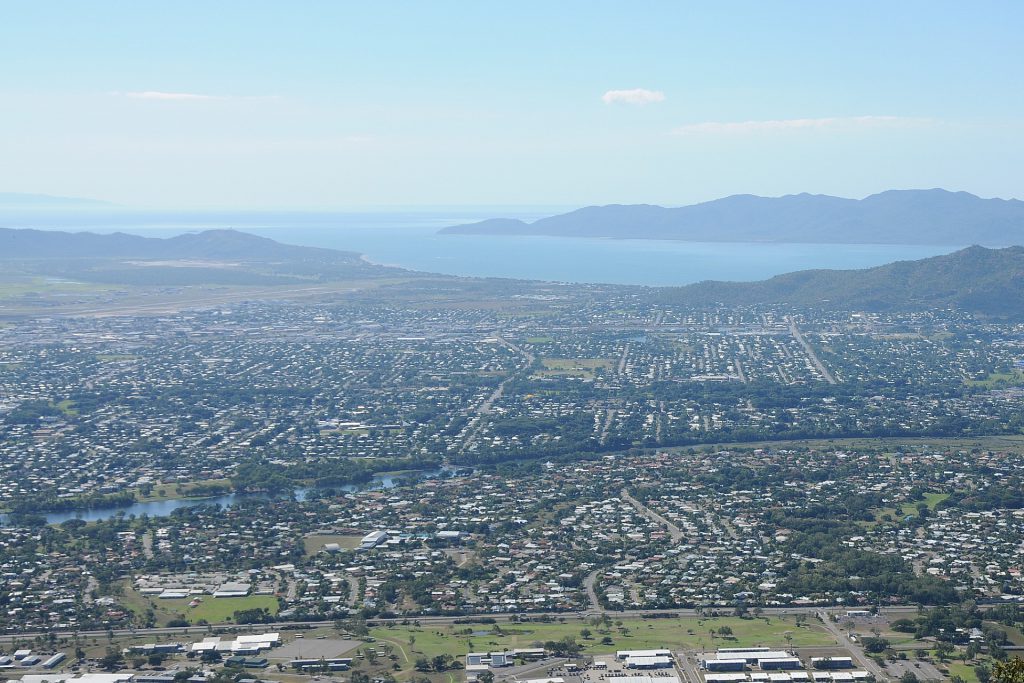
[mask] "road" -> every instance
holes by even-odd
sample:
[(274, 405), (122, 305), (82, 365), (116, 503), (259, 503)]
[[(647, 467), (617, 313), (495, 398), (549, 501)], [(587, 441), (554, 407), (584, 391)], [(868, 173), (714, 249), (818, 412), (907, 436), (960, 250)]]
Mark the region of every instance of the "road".
[(890, 678), (872, 659), (866, 656), (860, 646), (850, 640), (848, 635), (824, 612), (819, 612), (818, 615), (825, 629), (835, 638), (840, 645), (848, 649), (858, 666), (866, 670), (879, 682), (886, 681)]
[(631, 496), (625, 488), (619, 493), (623, 500), (631, 504), (642, 515), (654, 522), (664, 525), (668, 529), (673, 543), (679, 543), (684, 537), (683, 532), (674, 524), (642, 503)]
[(469, 449), (476, 443), (479, 432), (482, 426), (484, 416), (490, 413), (494, 403), (502, 397), (506, 384), (531, 368), (535, 360), (534, 355), (498, 334), (495, 337), (500, 343), (523, 356), (525, 361), (524, 367), (516, 369), (500, 382), (496, 388), (475, 410), (476, 414), (466, 428), (466, 436), (463, 440), (459, 452), (461, 453)]
[(791, 334), (803, 348), (813, 364), (825, 380), (830, 384), (837, 384), (836, 379), (820, 360), (810, 345), (801, 333), (792, 316), (787, 316), (786, 319), (788, 321)]
[(594, 570), (587, 575), (583, 584), (587, 594), (591, 610), (597, 612), (601, 612), (601, 606), (597, 596), (595, 588), (596, 580), (600, 570)]
[(616, 415), (617, 411), (614, 409), (606, 409), (604, 419), (603, 427), (600, 434), (599, 442), (602, 446), (607, 442), (608, 433)]

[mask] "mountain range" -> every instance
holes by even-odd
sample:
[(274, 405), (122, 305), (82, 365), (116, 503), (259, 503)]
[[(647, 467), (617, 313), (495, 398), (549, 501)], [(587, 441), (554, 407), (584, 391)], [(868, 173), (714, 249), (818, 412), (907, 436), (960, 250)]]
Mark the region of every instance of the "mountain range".
[(592, 206), (528, 223), (517, 219), (499, 218), (441, 229), (441, 234), (508, 235), (533, 235), (630, 239), (658, 239), (709, 242), (754, 242), (852, 244), (911, 244), (1007, 246), (1024, 243), (1024, 202), (1018, 200), (984, 199), (968, 193), (935, 189), (927, 190), (892, 190), (857, 200), (823, 195), (801, 194), (770, 198), (750, 195), (735, 195), (709, 202), (673, 208), (650, 205), (618, 205)]

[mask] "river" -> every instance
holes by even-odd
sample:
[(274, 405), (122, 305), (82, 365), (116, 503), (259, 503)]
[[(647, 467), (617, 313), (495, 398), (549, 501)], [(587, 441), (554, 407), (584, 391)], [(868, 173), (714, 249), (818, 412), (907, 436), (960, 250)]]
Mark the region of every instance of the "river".
[[(285, 497), (281, 494), (261, 493), (230, 493), (221, 495), (199, 498), (179, 498), (139, 502), (124, 506), (82, 510), (71, 510), (43, 513), (48, 524), (58, 524), (73, 519), (80, 519), (87, 522), (102, 521), (119, 515), (160, 517), (167, 516), (179, 509), (208, 505), (216, 505), (227, 507), (243, 502), (265, 500)], [(446, 466), (438, 469), (378, 475), (366, 484), (330, 488), (335, 491), (380, 490), (393, 488), (409, 478), (427, 479), (453, 475), (456, 469)], [(297, 500), (304, 500), (312, 489), (306, 488), (297, 488), (292, 493)], [(0, 515), (0, 525), (6, 525), (8, 521), (6, 515)]]

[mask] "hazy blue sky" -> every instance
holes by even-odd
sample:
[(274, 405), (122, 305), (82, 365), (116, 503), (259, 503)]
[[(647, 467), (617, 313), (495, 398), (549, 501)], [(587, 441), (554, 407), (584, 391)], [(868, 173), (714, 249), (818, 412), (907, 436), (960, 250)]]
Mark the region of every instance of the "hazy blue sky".
[(433, 2), (102, 1), (0, 0), (0, 190), (93, 197), (141, 207), (352, 207), (391, 205), (656, 203), (678, 205), (735, 193), (774, 195), (807, 191), (857, 197), (889, 188), (946, 187), (987, 196), (1024, 197), (1024, 2), (907, 1), (859, 2), (563, 2)]

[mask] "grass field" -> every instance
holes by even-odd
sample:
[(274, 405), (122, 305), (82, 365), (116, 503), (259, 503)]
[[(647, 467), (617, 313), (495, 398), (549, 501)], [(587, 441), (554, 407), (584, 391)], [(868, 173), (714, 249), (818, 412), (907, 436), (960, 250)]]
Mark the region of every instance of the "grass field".
[(1005, 373), (989, 373), (985, 379), (979, 380), (965, 380), (965, 384), (972, 387), (993, 388), (1000, 385), (1005, 386), (1016, 386), (1024, 384), (1024, 373), (1020, 370), (1015, 370)]
[[(814, 621), (798, 628), (792, 618), (746, 619), (724, 617), (703, 619), (693, 618), (644, 620), (640, 619), (622, 620), (619, 627), (614, 619), (606, 634), (599, 627), (580, 622), (500, 624), (500, 630), (495, 630), (493, 625), (457, 625), (441, 627), (397, 626), (393, 628), (376, 628), (371, 632), (374, 637), (410, 647), (415, 654), (430, 657), (444, 653), (456, 653), (477, 650), (496, 650), (533, 647), (536, 643), (573, 637), (590, 653), (612, 651), (618, 649), (644, 649), (663, 648), (680, 649), (761, 646), (786, 646), (788, 633), (794, 646), (833, 645), (835, 640)], [(734, 635), (728, 639), (710, 633), (724, 626), (731, 628)], [(487, 631), (488, 635), (466, 635), (458, 632), (466, 629), (478, 632)], [(590, 639), (581, 638), (580, 631), (586, 627), (593, 633)], [(605, 634), (612, 637), (612, 644), (601, 644)]]
[(0, 284), (0, 298), (9, 298), (27, 295), (48, 295), (75, 293), (97, 293), (117, 289), (114, 285), (78, 282), (39, 277), (28, 276), (5, 281)]
[(193, 608), (188, 607), (190, 599), (173, 599), (163, 600), (143, 595), (134, 590), (130, 581), (125, 581), (120, 584), (123, 592), (120, 598), (124, 605), (137, 614), (144, 614), (149, 610), (153, 610), (158, 626), (166, 626), (171, 619), (184, 618), (194, 625), (201, 620), (211, 623), (220, 623), (233, 621), (235, 611), (259, 608), (267, 608), (273, 615), (279, 611), (279, 605), (276, 596), (254, 595), (242, 598), (215, 598), (208, 595), (202, 596), (203, 601)]
[(181, 615), (193, 624), (203, 620), (210, 623), (217, 623), (233, 621), (234, 612), (249, 609), (265, 608), (276, 614), (278, 610), (278, 600), (273, 596), (257, 595), (240, 598), (214, 598), (210, 596), (203, 596), (203, 601), (195, 607), (188, 607), (190, 601), (186, 599), (176, 600), (158, 600), (164, 610)]
[(127, 354), (97, 354), (96, 359), (101, 362), (118, 362), (137, 359), (138, 356)]
[[(938, 503), (948, 498), (950, 494), (948, 493), (929, 492), (924, 494), (924, 501), (915, 501), (903, 504), (898, 511), (894, 508), (880, 508), (875, 511), (875, 517), (876, 523), (882, 521), (884, 516), (887, 515), (894, 519), (917, 515), (917, 505), (922, 502), (927, 506), (929, 510), (934, 510)], [(875, 523), (868, 522), (865, 526), (875, 526)]]
[[(934, 510), (938, 503), (949, 498), (949, 493), (942, 493), (930, 492), (925, 494), (923, 502), (926, 504), (929, 510)], [(917, 506), (918, 502), (903, 504), (902, 511), (904, 515), (917, 514)]]
[(975, 664), (969, 663), (964, 663), (961, 661), (951, 661), (945, 664), (950, 676), (959, 676), (968, 683), (978, 683), (978, 679), (974, 671)]
[(542, 358), (543, 369), (538, 372), (538, 376), (578, 376), (592, 379), (598, 369), (609, 370), (613, 367), (614, 363), (611, 359), (590, 359), (578, 358), (572, 359), (550, 358)]
[(199, 482), (185, 482), (156, 484), (148, 495), (143, 495), (139, 490), (135, 491), (136, 499), (142, 502), (214, 495), (220, 494), (207, 491), (203, 491), (203, 487), (216, 486), (224, 486), (226, 491), (231, 489), (231, 483), (229, 479), (212, 479)]
[(75, 406), (74, 400), (66, 399), (52, 404), (55, 408), (68, 417), (73, 417), (78, 415), (79, 413)]
[(352, 549), (358, 547), (362, 539), (362, 536), (346, 535), (316, 534), (304, 537), (305, 552), (307, 556), (314, 555), (322, 550), (323, 545), (330, 543), (337, 543), (341, 548)]

